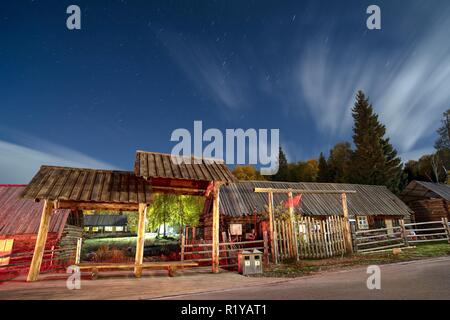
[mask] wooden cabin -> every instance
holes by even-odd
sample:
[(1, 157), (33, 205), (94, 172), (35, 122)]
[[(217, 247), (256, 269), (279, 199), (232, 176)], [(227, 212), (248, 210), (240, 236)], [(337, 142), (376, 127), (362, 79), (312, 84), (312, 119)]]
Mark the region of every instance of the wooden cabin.
[[(40, 223), (43, 203), (21, 198), (21, 194), (25, 189), (26, 185), (0, 185), (0, 256), (8, 256), (0, 259), (0, 272), (12, 269), (19, 272), (28, 269), (32, 256)], [(41, 270), (46, 270), (58, 266), (60, 261), (56, 257), (60, 249), (76, 247), (76, 242), (82, 235), (81, 221), (78, 214), (66, 209), (61, 210), (55, 210), (51, 218), (47, 239), (45, 245), (45, 252)], [(70, 249), (71, 252), (76, 252)]]
[[(299, 189), (310, 190), (355, 190), (356, 194), (349, 194), (347, 198), (350, 221), (355, 224), (356, 230), (373, 229), (398, 225), (401, 218), (409, 223), (412, 210), (384, 186), (326, 183), (301, 183), (254, 181), (243, 181), (221, 187), (220, 203), (221, 229), (233, 236), (233, 233), (238, 233), (242, 239), (248, 238), (248, 234), (254, 229), (257, 233), (257, 238), (261, 239), (263, 230), (267, 227), (268, 216), (267, 211), (268, 198), (267, 194), (254, 192), (255, 188)], [(306, 216), (313, 216), (317, 218), (325, 218), (331, 215), (343, 216), (340, 196), (336, 194), (303, 194), (300, 206), (295, 207), (295, 213)], [(204, 239), (210, 239), (211, 227), (211, 198), (206, 201), (200, 226), (204, 228), (203, 235)], [(282, 207), (287, 198), (286, 194), (274, 194), (274, 207)]]
[(128, 233), (127, 219), (127, 215), (117, 214), (116, 215), (110, 214), (84, 214), (84, 233), (91, 235), (105, 234), (103, 235), (118, 234), (124, 234)]
[(450, 185), (438, 183), (418, 181), (411, 181), (401, 194), (400, 197), (413, 211), (414, 221), (419, 222), (438, 221), (444, 218), (450, 219), (449, 205), (450, 199)]

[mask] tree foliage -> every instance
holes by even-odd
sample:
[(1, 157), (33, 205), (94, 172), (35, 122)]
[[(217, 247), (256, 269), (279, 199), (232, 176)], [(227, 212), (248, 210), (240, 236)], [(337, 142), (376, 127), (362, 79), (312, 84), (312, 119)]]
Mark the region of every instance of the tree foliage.
[(237, 165), (233, 170), (232, 172), (235, 177), (239, 180), (257, 180), (262, 181), (260, 180), (265, 180), (265, 177), (260, 174), (260, 173), (254, 166), (250, 165)]
[[(204, 198), (184, 195), (162, 194), (156, 194), (154, 200), (147, 210), (146, 214), (147, 220), (146, 231), (150, 232), (155, 230), (160, 226), (164, 224), (177, 228), (188, 225), (193, 226), (198, 224), (200, 215), (203, 209), (204, 203)], [(136, 232), (138, 222), (137, 213), (132, 214), (128, 214), (128, 226), (132, 232)]]

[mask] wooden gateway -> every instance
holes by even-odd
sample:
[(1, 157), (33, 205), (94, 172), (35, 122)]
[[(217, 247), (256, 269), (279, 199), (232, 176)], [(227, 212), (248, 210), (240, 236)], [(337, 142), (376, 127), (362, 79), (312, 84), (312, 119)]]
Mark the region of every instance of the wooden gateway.
[(222, 160), (174, 157), (169, 154), (137, 151), (135, 161), (134, 172), (90, 169), (47, 166), (42, 166), (23, 192), (22, 198), (44, 202), (33, 256), (28, 275), (27, 281), (37, 281), (41, 266), (43, 253), (51, 219), (55, 209), (88, 210), (100, 210), (137, 211), (139, 216), (138, 229), (134, 270), (136, 276), (140, 276), (143, 265), (144, 242), (146, 209), (152, 202), (154, 193), (170, 193), (184, 195), (213, 196), (213, 240), (212, 271), (216, 273), (219, 269), (219, 191), (221, 185), (230, 183), (236, 180)]

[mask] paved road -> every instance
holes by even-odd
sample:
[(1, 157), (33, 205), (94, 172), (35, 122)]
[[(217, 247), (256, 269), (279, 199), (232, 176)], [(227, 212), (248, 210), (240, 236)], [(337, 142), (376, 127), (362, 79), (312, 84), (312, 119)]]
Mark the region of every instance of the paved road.
[(298, 278), (287, 281), (255, 285), (245, 288), (233, 289), (167, 297), (171, 299), (241, 299), (262, 300), (289, 299), (450, 299), (450, 258), (436, 259), (403, 263), (380, 266), (381, 270), (381, 290), (368, 290), (366, 284), (368, 276), (366, 267), (336, 272), (329, 272), (314, 276)]

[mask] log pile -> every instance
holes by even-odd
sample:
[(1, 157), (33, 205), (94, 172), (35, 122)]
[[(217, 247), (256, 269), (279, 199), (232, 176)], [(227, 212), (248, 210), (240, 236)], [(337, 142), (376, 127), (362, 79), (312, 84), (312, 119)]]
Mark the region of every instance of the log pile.
[(78, 239), (82, 237), (83, 231), (84, 230), (80, 227), (75, 226), (67, 224), (66, 224), (63, 231), (61, 238), (59, 242), (59, 247), (62, 248), (68, 247), (73, 248), (71, 247), (76, 247)]

